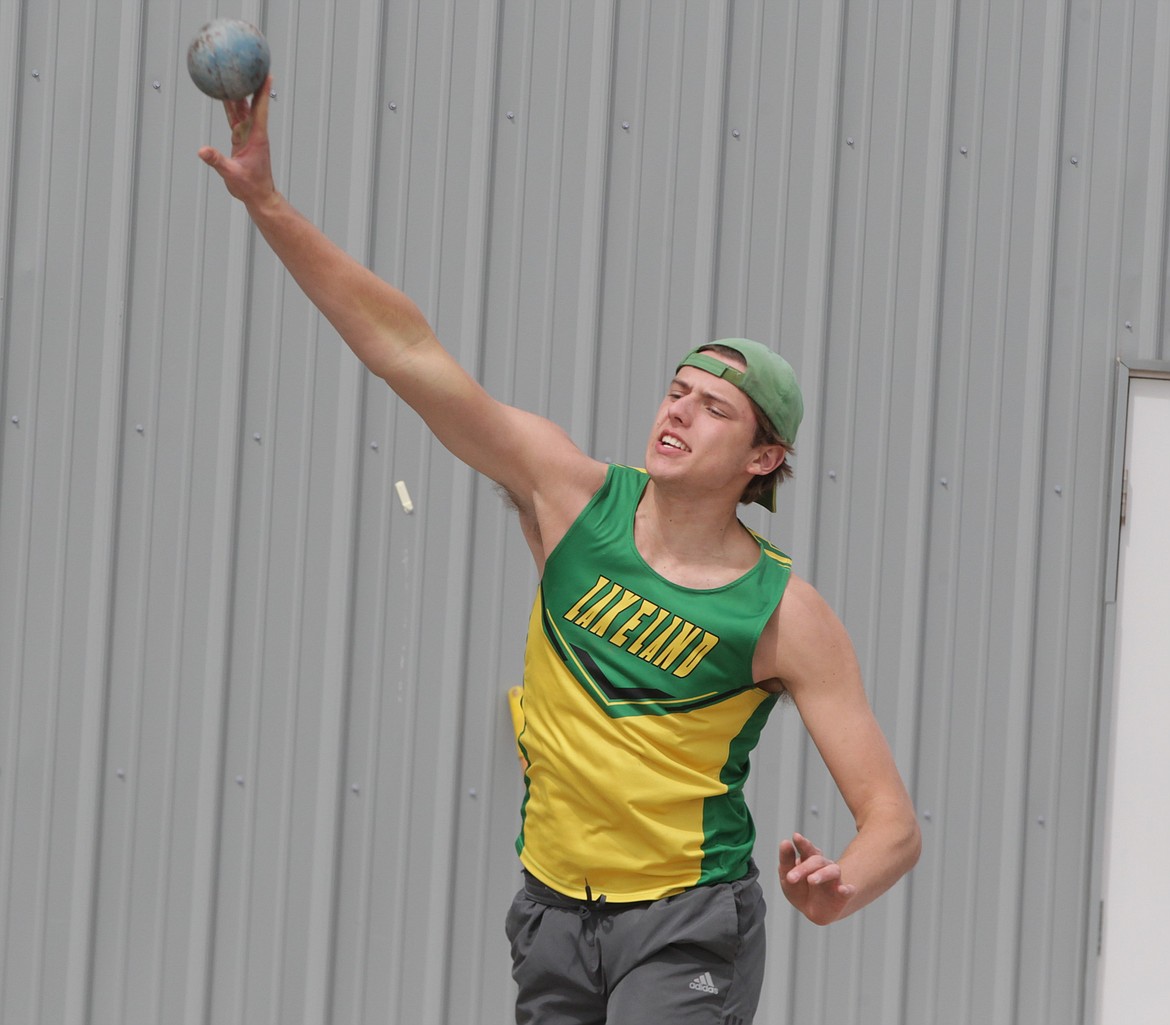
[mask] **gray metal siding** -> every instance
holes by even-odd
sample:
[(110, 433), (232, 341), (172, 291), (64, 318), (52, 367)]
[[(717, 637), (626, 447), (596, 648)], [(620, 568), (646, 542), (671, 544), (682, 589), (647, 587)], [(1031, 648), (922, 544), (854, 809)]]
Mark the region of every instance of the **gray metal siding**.
[[(771, 882), (769, 968), (760, 1020), (908, 1025), (1090, 1021), (1083, 988), (1095, 969), (1096, 764), (1116, 360), (1170, 359), (1165, 307), (1170, 159), (1170, 13), (1162, 2), (695, 0), (339, 0), (242, 8), (266, 28), (277, 78), (271, 125), (279, 188), (342, 246), (414, 297), (455, 355), (497, 396), (552, 417), (597, 458), (637, 463), (672, 359), (697, 341), (739, 333), (778, 342), (801, 376), (808, 411), (778, 516), (747, 513), (821, 590), (851, 629), (873, 703), (920, 809), (926, 849), (913, 876), (861, 915), (823, 931), (795, 918)], [(518, 681), (535, 572), (504, 500), (430, 439), (417, 416), (366, 374), (307, 303), (194, 151), (228, 144), (221, 111), (187, 81), (185, 45), (212, 12), (205, 5), (0, 1), (0, 1023), (509, 1021), (512, 989), (502, 919), (519, 875), (513, 848), (521, 789), (504, 692)], [(790, 706), (766, 730), (749, 784), (766, 880), (781, 836), (800, 828), (839, 851), (853, 824)]]

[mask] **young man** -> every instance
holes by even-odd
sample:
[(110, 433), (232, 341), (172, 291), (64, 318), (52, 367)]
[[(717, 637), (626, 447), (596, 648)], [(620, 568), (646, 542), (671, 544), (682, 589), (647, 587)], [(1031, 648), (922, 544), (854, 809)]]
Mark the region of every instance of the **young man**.
[(291, 274), (366, 366), (414, 408), (448, 450), (507, 490), (542, 579), (530, 622), (525, 671), (525, 727), (520, 739), (528, 767), (519, 850), (526, 880), (508, 915), (520, 1023), (698, 1023), (745, 1025), (752, 1020), (762, 981), (764, 903), (751, 853), (755, 833), (741, 793), (751, 750), (778, 695), (789, 694), (856, 821), (857, 834), (835, 862), (799, 833), (779, 845), (779, 879), (784, 896), (813, 923), (826, 924), (853, 913), (887, 890), (915, 863), (921, 842), (912, 805), (865, 695), (852, 646), (841, 623), (811, 586), (790, 573), (789, 559), (743, 526), (735, 513), (742, 499), (770, 504), (803, 411), (789, 365), (760, 344), (740, 339), (696, 350), (683, 358), (657, 413), (640, 470), (603, 464), (585, 454), (552, 422), (493, 400), (442, 347), (411, 300), (345, 254), (292, 208), (273, 186), (267, 131), (269, 82), (251, 100), (226, 103), (233, 144), (230, 158), (207, 146), (199, 156), (221, 176)]

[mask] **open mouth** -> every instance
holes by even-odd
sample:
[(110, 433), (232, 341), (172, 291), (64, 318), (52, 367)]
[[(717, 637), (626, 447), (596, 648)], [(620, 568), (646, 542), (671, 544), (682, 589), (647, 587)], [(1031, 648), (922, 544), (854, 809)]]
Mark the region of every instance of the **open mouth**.
[(659, 441), (661, 445), (683, 452), (689, 452), (690, 448), (681, 439), (668, 432), (661, 435)]

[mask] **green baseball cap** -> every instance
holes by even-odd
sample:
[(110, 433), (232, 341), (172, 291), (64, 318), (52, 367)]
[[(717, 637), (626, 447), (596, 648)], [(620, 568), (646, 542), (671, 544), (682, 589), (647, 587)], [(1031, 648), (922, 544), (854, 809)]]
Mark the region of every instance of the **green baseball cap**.
[[(783, 443), (790, 448), (793, 444), (803, 415), (803, 401), (801, 392), (790, 364), (778, 354), (759, 342), (747, 339), (732, 338), (706, 343), (687, 354), (677, 367), (690, 366), (706, 371), (735, 385), (761, 408)], [(714, 346), (722, 346), (732, 349), (740, 355), (747, 369), (741, 370), (729, 365), (714, 355), (704, 351)], [(775, 510), (775, 487), (756, 501), (771, 511)]]

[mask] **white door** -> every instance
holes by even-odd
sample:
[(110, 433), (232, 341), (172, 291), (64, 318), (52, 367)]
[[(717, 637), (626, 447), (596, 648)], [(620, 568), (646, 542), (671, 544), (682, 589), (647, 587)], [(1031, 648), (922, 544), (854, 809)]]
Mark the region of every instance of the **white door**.
[(1103, 880), (1103, 913), (1098, 988), (1098, 1025), (1166, 1025), (1170, 1020), (1170, 777), (1170, 380), (1134, 377), (1130, 380), (1125, 462), (1127, 483), (1124, 520), (1120, 536), (1112, 710), (1112, 730), (1107, 771)]

